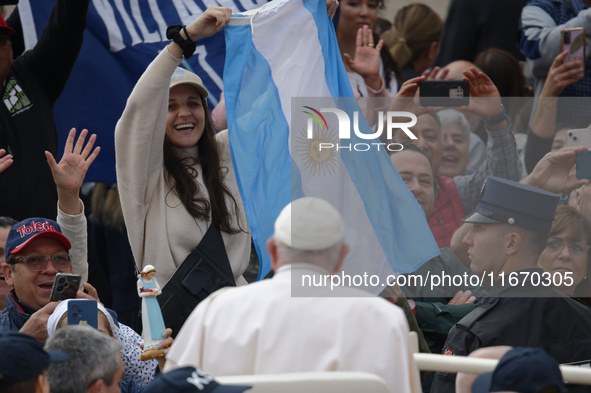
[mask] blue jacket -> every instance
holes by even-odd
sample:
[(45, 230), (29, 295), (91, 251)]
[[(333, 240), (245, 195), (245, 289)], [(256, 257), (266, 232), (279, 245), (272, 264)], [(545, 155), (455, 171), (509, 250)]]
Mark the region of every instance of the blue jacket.
[(19, 331), (22, 327), (28, 320), (32, 314), (25, 313), (27, 312), (20, 306), (16, 300), (14, 290), (9, 292), (6, 298), (6, 308), (0, 312), (0, 332), (13, 331)]
[(143, 393), (146, 389), (148, 385), (146, 385), (132, 376), (126, 375), (122, 380), (119, 386), (121, 393)]

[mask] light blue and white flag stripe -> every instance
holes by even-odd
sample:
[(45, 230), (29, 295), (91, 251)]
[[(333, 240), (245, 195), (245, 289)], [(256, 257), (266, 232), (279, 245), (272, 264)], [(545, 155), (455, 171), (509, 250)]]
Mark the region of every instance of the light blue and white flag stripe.
[[(274, 220), (284, 206), (292, 200), (305, 195), (321, 197), (332, 203), (343, 215), (347, 227), (346, 240), (352, 248), (343, 268), (347, 274), (374, 274), (385, 278), (388, 274), (411, 272), (439, 252), (420, 207), (395, 170), (384, 150), (363, 152), (342, 150), (328, 153), (320, 160), (314, 160), (309, 153), (311, 142), (299, 128), (307, 119), (302, 113), (301, 103), (330, 103), (353, 116), (353, 111), (359, 111), (342, 62), (332, 22), (327, 16), (325, 0), (276, 0), (257, 9), (235, 16), (225, 30), (227, 51), (224, 73), (224, 88), (232, 154), (239, 185), (261, 264), (260, 278), (270, 271), (269, 258), (265, 250), (265, 242), (272, 236)], [(353, 135), (345, 144), (380, 142), (360, 139)], [(362, 117), (359, 127), (368, 130), (367, 124)], [(381, 292), (381, 287), (371, 292)]]

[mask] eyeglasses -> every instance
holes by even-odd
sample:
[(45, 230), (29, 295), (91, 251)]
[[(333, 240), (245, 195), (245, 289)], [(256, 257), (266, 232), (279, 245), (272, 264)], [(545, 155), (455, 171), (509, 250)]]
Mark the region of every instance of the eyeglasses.
[[(15, 259), (15, 263), (24, 263), (29, 271), (43, 271), (48, 265), (48, 256), (44, 255), (31, 255), (27, 256), (21, 257)], [(50, 256), (53, 266), (56, 270), (61, 271), (65, 271), (70, 269), (72, 259), (70, 254), (66, 253), (59, 253)]]
[(578, 242), (569, 243), (564, 241), (563, 239), (552, 238), (548, 240), (546, 248), (553, 253), (557, 253), (562, 251), (565, 246), (567, 246), (570, 252), (574, 256), (578, 256), (587, 253), (590, 247), (587, 244)]

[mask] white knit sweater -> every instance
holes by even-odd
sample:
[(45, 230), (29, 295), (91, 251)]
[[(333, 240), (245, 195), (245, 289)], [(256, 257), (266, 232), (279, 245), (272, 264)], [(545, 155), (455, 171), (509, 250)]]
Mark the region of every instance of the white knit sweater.
[[(144, 266), (150, 264), (156, 267), (156, 279), (163, 285), (167, 282), (192, 249), (197, 246), (209, 227), (210, 221), (197, 220), (190, 215), (174, 191), (170, 189), (165, 180), (163, 157), (163, 147), (168, 106), (170, 78), (181, 60), (175, 57), (165, 48), (148, 67), (134, 88), (115, 130), (115, 141), (117, 180), (125, 222), (134, 258), (140, 269)], [(251, 237), (241, 197), (239, 193), (231, 160), (228, 133), (224, 131), (215, 136), (220, 151), (221, 165), (225, 173), (224, 182), (238, 203), (239, 213), (235, 213), (231, 202), (226, 197), (226, 203), (233, 217), (232, 226), (238, 228), (237, 221), (246, 232), (230, 235), (221, 231), (228, 258), (238, 286), (247, 282), (241, 276), (248, 266), (251, 244)], [(195, 164), (198, 175), (196, 179), (202, 197), (209, 198), (203, 179), (201, 165)], [(197, 147), (176, 150), (179, 155), (197, 156)]]

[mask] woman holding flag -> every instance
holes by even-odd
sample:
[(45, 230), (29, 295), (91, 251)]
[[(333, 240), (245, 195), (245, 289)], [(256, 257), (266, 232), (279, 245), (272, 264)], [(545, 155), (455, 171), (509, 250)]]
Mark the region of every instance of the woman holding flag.
[(156, 279), (163, 284), (167, 283), (184, 260), (191, 264), (188, 257), (206, 235), (224, 240), (209, 258), (222, 269), (227, 268), (237, 285), (247, 284), (242, 275), (248, 266), (251, 247), (251, 237), (241, 197), (237, 185), (231, 160), (227, 131), (215, 134), (208, 113), (206, 98), (208, 93), (197, 75), (178, 67), (184, 57), (190, 57), (195, 49), (195, 42), (220, 30), (230, 21), (231, 9), (211, 7), (188, 26), (169, 26), (167, 36), (173, 40), (152, 62), (139, 80), (129, 98), (125, 109), (116, 127), (115, 136), (117, 179), (125, 221), (134, 258), (141, 269), (147, 265), (153, 265), (156, 270)]

